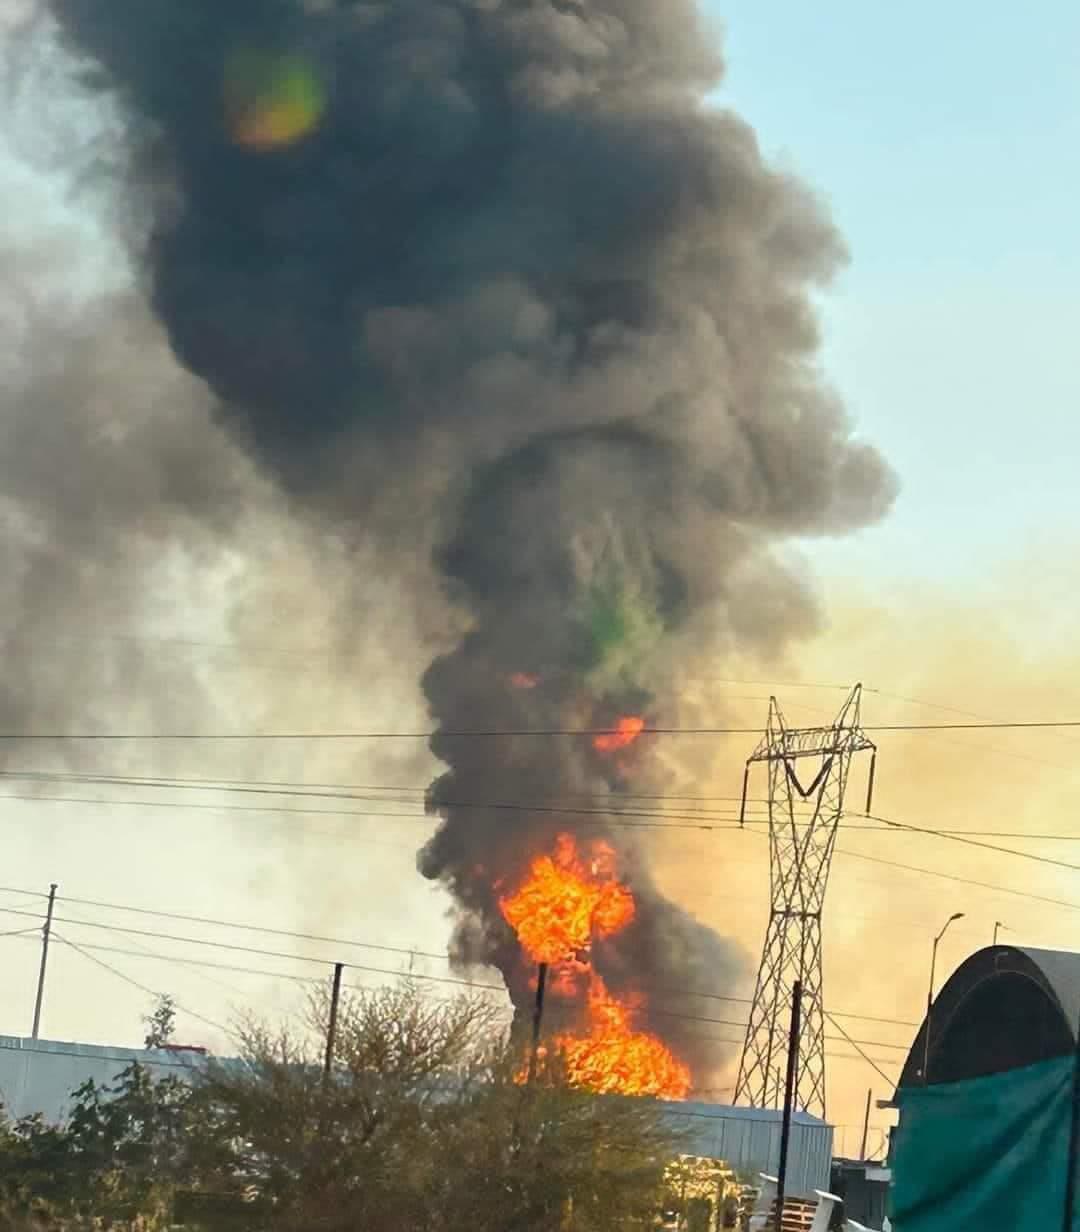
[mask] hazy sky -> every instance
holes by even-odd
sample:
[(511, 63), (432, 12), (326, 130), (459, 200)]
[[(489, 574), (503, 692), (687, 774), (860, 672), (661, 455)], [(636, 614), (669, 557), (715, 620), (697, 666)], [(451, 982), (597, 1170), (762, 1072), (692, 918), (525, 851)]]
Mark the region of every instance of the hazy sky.
[[(1074, 461), (1080, 451), (1075, 338), (1080, 331), (1080, 237), (1076, 223), (1080, 9), (1061, 0), (1044, 0), (1033, 17), (1005, 7), (917, 0), (895, 11), (850, 0), (814, 5), (724, 0), (729, 77), (718, 98), (754, 123), (767, 154), (804, 176), (826, 199), (851, 248), (852, 264), (822, 302), (827, 335), (823, 361), (861, 427), (900, 471), (904, 489), (889, 522), (856, 538), (808, 548), (830, 615), (820, 637), (795, 661), (715, 698), (715, 713), (758, 723), (772, 686), (784, 693), (792, 721), (818, 721), (840, 702), (838, 690), (780, 688), (785, 679), (825, 684), (860, 677), (884, 692), (867, 699), (874, 720), (941, 718), (890, 693), (1007, 717), (1080, 714), (1075, 655), (1055, 631), (1072, 632), (1076, 613)], [(425, 822), (343, 816), (340, 800), (311, 805), (327, 816), (261, 811), (260, 801), (202, 795), (198, 811), (182, 806), (191, 794), (80, 788), (73, 802), (13, 800), (5, 807), (5, 887), (40, 889), (55, 879), (69, 895), (438, 951), (445, 944), (444, 900), (412, 870)], [(943, 909), (968, 912), (943, 952), (943, 970), (989, 938), (995, 918), (1007, 921), (1015, 938), (1073, 947), (1078, 914), (866, 863), (838, 858), (827, 930), (830, 1005), (900, 1019), (898, 1028), (862, 1026), (860, 1035), (895, 1045), (873, 1055), (900, 1057), (924, 993), (929, 943)], [(151, 624), (157, 635), (204, 642), (160, 647), (179, 672), (202, 674), (229, 702), (226, 717), (269, 727), (415, 728), (426, 723), (413, 684), (419, 665), (402, 649), (400, 677), (346, 679), (311, 651), (320, 625), (288, 604), (324, 582), (283, 533), (271, 563), (283, 601), (278, 653), (220, 653), (207, 643), (230, 641), (228, 622), (214, 614), (215, 578), (194, 581), (182, 611), (161, 602)], [(881, 756), (879, 809), (909, 821), (1032, 830), (1069, 828), (1078, 781), (1066, 735), (1038, 741), (1006, 735), (892, 740)], [(223, 1023), (244, 1004), (270, 1012), (295, 1006), (296, 986), (256, 974), (164, 964), (155, 955), (195, 958), (278, 973), (320, 973), (292, 959), (294, 941), (68, 904), (66, 917), (278, 950), (278, 958), (61, 924), (69, 940), (127, 950), (91, 952), (146, 989), (167, 989), (204, 1018)], [(232, 750), (158, 749), (140, 758), (118, 749), (86, 749), (86, 770), (421, 786), (428, 769), (409, 752), (372, 764), (320, 748)], [(662, 857), (668, 889), (704, 918), (756, 951), (767, 907), (761, 842), (672, 836)], [(136, 1042), (149, 994), (60, 945), (54, 952), (44, 1034), (117, 1043)], [(849, 848), (1080, 902), (1078, 874), (933, 845), (865, 835), (844, 839)], [(100, 255), (69, 220), (61, 225), (10, 164), (3, 170), (9, 198), (23, 203), (19, 236), (45, 226), (62, 229), (66, 269), (91, 281), (101, 273)], [(27, 1033), (38, 952), (30, 940), (2, 940), (0, 1032)], [(860, 1116), (867, 1080), (887, 1086), (860, 1062), (834, 1061), (831, 1072), (835, 1120), (851, 1126)], [(371, 655), (389, 662), (406, 634), (389, 598), (383, 623), (362, 631)], [(737, 792), (744, 747), (719, 749), (702, 792)], [(400, 965), (395, 952), (348, 950), (339, 955), (381, 969)], [(221, 1045), (223, 1036), (197, 1018), (182, 1017), (184, 1038)], [(262, 689), (271, 698), (252, 719), (242, 700)], [(35, 921), (7, 914), (0, 933)], [(1071, 843), (1030, 847), (1062, 858)], [(417, 969), (445, 974), (445, 965), (417, 960)], [(6, 892), (8, 909), (37, 905)], [(121, 794), (123, 805), (85, 802)], [(307, 952), (339, 957), (324, 944)], [(720, 663), (719, 678), (741, 671)], [(379, 981), (379, 970), (350, 977)]]

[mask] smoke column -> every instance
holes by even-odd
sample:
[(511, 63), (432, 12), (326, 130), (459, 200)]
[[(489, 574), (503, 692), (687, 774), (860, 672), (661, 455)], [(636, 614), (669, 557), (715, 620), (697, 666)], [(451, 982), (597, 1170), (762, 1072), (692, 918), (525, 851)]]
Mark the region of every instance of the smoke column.
[[(431, 664), (423, 683), (439, 732), (431, 746), (448, 768), (428, 797), (442, 824), (418, 859), (423, 874), (446, 885), (457, 905), (456, 957), (498, 964), (519, 1007), (528, 1000), (520, 954), (497, 906), (498, 890), (569, 826), (610, 841), (640, 906), (634, 924), (593, 955), (609, 987), (662, 995), (663, 988), (718, 987), (738, 960), (731, 948), (658, 892), (631, 832), (609, 815), (649, 774), (655, 736), (604, 752), (583, 736), (465, 737), (454, 733), (611, 727), (628, 714), (662, 725), (678, 714), (669, 668), (709, 621), (730, 631), (764, 626), (775, 645), (801, 630), (803, 590), (770, 556), (783, 536), (842, 532), (879, 518), (892, 502), (894, 479), (875, 451), (861, 443), (814, 366), (818, 336), (810, 294), (844, 259), (842, 244), (806, 189), (763, 164), (750, 128), (703, 101), (722, 76), (720, 58), (691, 0), (309, 0), (51, 0), (68, 40), (127, 115), (133, 236), (149, 296), (180, 362), (206, 384), (222, 422), (301, 509), (381, 538), (404, 558), (436, 540), (435, 564), (467, 624), (460, 644)], [(708, 1059), (681, 1049), (700, 1073)]]

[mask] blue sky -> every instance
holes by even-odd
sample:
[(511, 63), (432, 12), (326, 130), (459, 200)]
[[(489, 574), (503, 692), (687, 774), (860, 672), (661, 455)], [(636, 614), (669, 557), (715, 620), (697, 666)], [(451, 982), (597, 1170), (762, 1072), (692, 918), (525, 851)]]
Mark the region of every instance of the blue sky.
[(766, 154), (810, 182), (827, 201), (851, 248), (852, 263), (825, 300), (826, 366), (867, 436), (880, 444), (900, 472), (905, 489), (885, 528), (815, 550), (820, 567), (840, 573), (864, 569), (956, 579), (1021, 557), (1035, 540), (1050, 545), (1072, 535), (1080, 504), (1075, 478), (1080, 446), (1080, 288), (1080, 228), (1077, 217), (1080, 176), (1080, 6), (1064, 0), (1043, 0), (1028, 13), (1012, 5), (914, 0), (901, 7), (836, 0), (809, 6), (795, 0), (726, 0), (707, 9), (724, 23), (728, 76), (718, 98), (754, 123)]

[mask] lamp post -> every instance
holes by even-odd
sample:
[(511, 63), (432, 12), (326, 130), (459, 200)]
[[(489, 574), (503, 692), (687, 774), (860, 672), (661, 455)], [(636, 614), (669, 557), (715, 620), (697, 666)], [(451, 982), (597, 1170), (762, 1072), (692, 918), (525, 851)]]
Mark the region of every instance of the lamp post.
[(998, 936), (999, 930), (1004, 928), (1007, 931), (1009, 931), (1008, 926), (1004, 925), (1003, 922), (995, 921), (993, 939), (993, 943), (996, 947), (998, 940)]
[(964, 912), (958, 912), (949, 917), (933, 942), (930, 976), (927, 999), (927, 1009), (924, 1038), (923, 1084), (928, 1085), (928, 1073), (932, 1008), (934, 988), (937, 949), (940, 942), (951, 923), (964, 917)]

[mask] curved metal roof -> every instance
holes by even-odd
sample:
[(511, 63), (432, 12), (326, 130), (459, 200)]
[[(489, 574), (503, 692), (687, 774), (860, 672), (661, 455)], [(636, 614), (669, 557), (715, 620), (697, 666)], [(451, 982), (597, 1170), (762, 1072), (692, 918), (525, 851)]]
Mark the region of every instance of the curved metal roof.
[[(1007, 946), (991, 946), (976, 952), (960, 965), (942, 987), (929, 1013), (930, 1040), (928, 1082), (943, 1083), (995, 1073), (1068, 1053), (1075, 1047), (1080, 1016), (1080, 953)], [(923, 1084), (928, 1020), (924, 1019), (905, 1063), (898, 1087)]]

